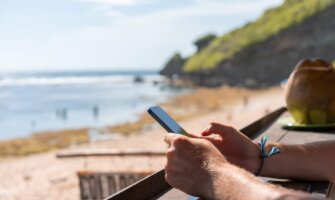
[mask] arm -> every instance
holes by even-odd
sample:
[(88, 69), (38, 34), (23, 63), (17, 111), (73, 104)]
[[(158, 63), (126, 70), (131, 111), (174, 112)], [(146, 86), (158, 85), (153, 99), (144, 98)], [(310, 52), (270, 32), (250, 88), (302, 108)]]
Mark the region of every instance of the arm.
[(262, 182), (257, 178), (253, 175), (244, 170), (232, 165), (229, 165), (222, 168), (222, 173), (220, 178), (218, 178), (215, 182), (217, 186), (214, 193), (214, 197), (209, 199), (238, 199), (261, 200), (283, 200), (290, 199), (288, 200), (321, 199), (325, 199), (320, 197), (315, 197), (309, 194), (291, 190), (286, 189), (278, 186), (272, 185)]
[[(260, 175), (265, 176), (281, 178), (296, 178), (314, 180), (324, 180), (335, 181), (335, 161), (334, 157), (335, 153), (335, 141), (328, 141), (324, 142), (318, 142), (298, 145), (270, 144), (266, 145), (268, 150), (273, 146), (280, 147), (281, 153), (269, 158), (265, 159), (264, 165)], [(254, 173), (260, 168), (260, 151), (258, 145), (232, 127), (227, 126), (215, 123), (212, 123), (202, 134), (204, 138), (212, 142), (230, 162), (251, 172)], [(219, 136), (220, 137), (211, 137), (214, 135)]]
[(167, 134), (165, 140), (169, 147), (167, 151), (167, 162), (165, 167), (166, 179), (169, 184), (189, 194), (202, 197), (206, 199), (238, 199), (261, 200), (292, 199), (300, 200), (301, 199), (318, 199), (307, 194), (289, 190), (262, 182), (252, 174), (234, 165), (230, 164), (212, 143), (205, 139), (193, 138), (189, 138), (181, 135), (171, 134)]
[(335, 141), (325, 141), (323, 142), (317, 142), (298, 145), (268, 144), (267, 148), (274, 146), (280, 147), (281, 153), (275, 156), (268, 158), (264, 163), (263, 169), (261, 175), (265, 176), (285, 178), (293, 178), (313, 180), (322, 180), (335, 181), (335, 161), (334, 157), (335, 153)]

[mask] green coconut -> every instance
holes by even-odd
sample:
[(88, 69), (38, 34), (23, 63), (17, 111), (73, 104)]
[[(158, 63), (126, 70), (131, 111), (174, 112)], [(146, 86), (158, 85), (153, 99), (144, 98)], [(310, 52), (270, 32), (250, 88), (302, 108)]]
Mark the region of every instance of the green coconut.
[(302, 124), (322, 124), (335, 123), (335, 71), (331, 64), (321, 59), (316, 59), (312, 60), (306, 59), (299, 62), (289, 77), (286, 87), (286, 98), (287, 108), (296, 122)]

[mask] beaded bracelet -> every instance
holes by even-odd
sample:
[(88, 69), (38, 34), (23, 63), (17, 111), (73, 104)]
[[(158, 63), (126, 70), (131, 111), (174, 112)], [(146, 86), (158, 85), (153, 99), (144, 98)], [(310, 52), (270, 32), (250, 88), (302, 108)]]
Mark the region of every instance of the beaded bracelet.
[(265, 159), (272, 156), (277, 154), (280, 153), (280, 149), (277, 147), (272, 147), (269, 153), (267, 153), (265, 149), (266, 143), (268, 141), (268, 137), (267, 136), (263, 136), (265, 137), (262, 137), (260, 142), (258, 144), (260, 148), (260, 166), (258, 170), (255, 174), (257, 176), (261, 173), (264, 163)]

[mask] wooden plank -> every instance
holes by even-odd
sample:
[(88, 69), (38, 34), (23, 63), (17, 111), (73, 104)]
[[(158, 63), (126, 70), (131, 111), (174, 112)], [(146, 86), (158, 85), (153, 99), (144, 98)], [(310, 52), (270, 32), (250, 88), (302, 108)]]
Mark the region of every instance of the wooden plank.
[(290, 144), (299, 144), (312, 142), (319, 141), (335, 140), (335, 133), (329, 132), (314, 132), (300, 131), (296, 131), (290, 130), (286, 136), (281, 140), (281, 143)]
[(62, 151), (56, 154), (57, 159), (58, 158), (63, 158), (84, 157), (91, 157), (120, 156), (165, 156), (165, 151), (142, 150), (130, 149), (126, 150), (110, 149), (83, 149), (81, 150), (72, 150)]
[(145, 178), (138, 182), (126, 188), (107, 198), (105, 199), (108, 200), (123, 200), (130, 199), (143, 200), (147, 200), (152, 198), (158, 195), (162, 192), (167, 190), (171, 188), (171, 187), (165, 180), (165, 174), (164, 170), (162, 170), (158, 172)]
[(328, 192), (326, 196), (330, 199), (333, 200), (335, 200), (335, 187), (334, 183), (330, 183), (332, 184), (329, 184)]
[(278, 121), (276, 121), (272, 124), (271, 128), (269, 128), (255, 138), (254, 141), (260, 141), (263, 136), (265, 136), (269, 137), (269, 141), (272, 142), (278, 142), (289, 132), (286, 130), (281, 128), (281, 125), (276, 122)]
[(157, 196), (151, 199), (154, 200), (181, 200), (185, 199), (186, 200), (190, 200), (189, 195), (177, 189), (173, 188), (172, 188), (168, 190), (167, 190), (164, 192), (163, 192)]
[(270, 128), (273, 124), (286, 110), (286, 108), (282, 107), (260, 119), (256, 121), (244, 128), (240, 130), (241, 132), (247, 136), (252, 139), (254, 139), (258, 137)]
[(91, 172), (83, 171), (77, 173), (79, 180), (80, 190), (80, 194), (81, 200), (91, 200), (102, 199), (107, 197), (111, 194), (113, 194), (122, 189), (136, 182), (137, 181), (142, 179), (148, 175), (148, 173), (117, 173), (113, 172), (111, 173), (107, 173)]

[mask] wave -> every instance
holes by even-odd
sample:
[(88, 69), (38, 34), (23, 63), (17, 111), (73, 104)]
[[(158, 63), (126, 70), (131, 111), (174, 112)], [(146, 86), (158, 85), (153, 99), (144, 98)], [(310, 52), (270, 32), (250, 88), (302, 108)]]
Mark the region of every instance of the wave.
[[(36, 86), (40, 85), (41, 86), (46, 85), (44, 86), (53, 85), (64, 85), (97, 84), (112, 84), (129, 83), (133, 83), (136, 76), (124, 75), (111, 75), (107, 76), (77, 76), (55, 77), (6, 77), (0, 78), (0, 87), (17, 86), (32, 86), (36, 85)], [(142, 76), (145, 82), (162, 81), (163, 77), (159, 75), (146, 75)]]

